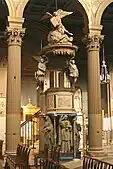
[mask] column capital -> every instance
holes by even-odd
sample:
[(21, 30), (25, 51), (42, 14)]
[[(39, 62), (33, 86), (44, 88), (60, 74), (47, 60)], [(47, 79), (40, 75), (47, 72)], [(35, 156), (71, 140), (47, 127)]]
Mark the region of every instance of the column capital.
[(24, 18), (18, 17), (14, 17), (8, 16), (8, 21), (10, 29), (11, 28), (16, 28), (14, 27), (18, 28), (22, 28), (22, 26), (24, 22)]
[(6, 34), (8, 38), (8, 44), (11, 45), (17, 45), (21, 46), (23, 35), (24, 37), (25, 32), (25, 28), (13, 28), (7, 27), (6, 32)]
[(103, 25), (89, 25), (89, 34), (93, 35), (97, 34), (95, 35), (101, 35), (101, 30), (102, 32)]
[(100, 45), (101, 45), (104, 38), (104, 35), (103, 35), (89, 34), (88, 35), (87, 34), (83, 40), (84, 44), (85, 43), (88, 50), (99, 50), (100, 49)]

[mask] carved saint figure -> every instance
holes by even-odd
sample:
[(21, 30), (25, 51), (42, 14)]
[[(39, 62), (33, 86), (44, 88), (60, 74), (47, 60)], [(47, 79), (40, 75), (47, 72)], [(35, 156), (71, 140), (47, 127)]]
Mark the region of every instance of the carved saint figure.
[(61, 9), (56, 10), (58, 11), (53, 12), (53, 14), (52, 14), (48, 12), (46, 12), (46, 13), (42, 19), (45, 19), (50, 18), (50, 22), (51, 22), (53, 26), (53, 30), (50, 31), (48, 35), (48, 40), (49, 44), (53, 45), (56, 44), (70, 44), (72, 45), (73, 38), (72, 36), (73, 34), (68, 31), (64, 26), (62, 23), (62, 20), (61, 19), (66, 16), (71, 14), (74, 12), (70, 12), (64, 11)]
[(72, 80), (71, 79), (72, 83), (75, 83), (76, 82), (78, 77), (79, 77), (79, 73), (76, 65), (75, 62), (74, 58), (72, 58), (71, 60), (70, 58), (69, 65), (69, 76)]
[(39, 76), (41, 81), (41, 77), (42, 77), (42, 81), (43, 81), (46, 71), (46, 65), (48, 61), (48, 58), (44, 55), (43, 55), (39, 57), (34, 56), (34, 59), (38, 61), (38, 70), (35, 72), (35, 76), (36, 80), (39, 80)]
[(62, 152), (67, 153), (68, 151), (69, 153), (71, 149), (72, 139), (72, 126), (69, 120), (68, 121), (68, 116), (66, 115), (62, 116), (61, 116), (60, 120), (61, 134), (61, 148)]
[(45, 124), (44, 124), (42, 132), (44, 132), (44, 137), (45, 143), (48, 147), (50, 150), (53, 144), (53, 126), (51, 121), (49, 117), (47, 116), (45, 116)]

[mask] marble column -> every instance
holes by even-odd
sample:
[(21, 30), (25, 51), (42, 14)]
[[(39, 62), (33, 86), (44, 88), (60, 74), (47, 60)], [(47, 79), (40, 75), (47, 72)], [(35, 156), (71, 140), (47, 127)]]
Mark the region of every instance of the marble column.
[(6, 153), (14, 153), (18, 144), (20, 143), (20, 120), (21, 102), (21, 48), (22, 38), (24, 34), (25, 30), (26, 29), (18, 28), (12, 28), (8, 27), (7, 29), (8, 43), (8, 58), (7, 77), (7, 91), (6, 110)]
[(99, 57), (100, 45), (104, 37), (98, 34), (93, 34), (89, 33), (89, 34), (87, 37), (87, 47), (88, 61), (87, 66), (88, 64), (88, 129), (89, 147), (88, 151), (93, 153), (97, 153), (101, 151), (102, 151), (102, 116), (101, 107), (101, 103), (100, 78), (100, 64)]

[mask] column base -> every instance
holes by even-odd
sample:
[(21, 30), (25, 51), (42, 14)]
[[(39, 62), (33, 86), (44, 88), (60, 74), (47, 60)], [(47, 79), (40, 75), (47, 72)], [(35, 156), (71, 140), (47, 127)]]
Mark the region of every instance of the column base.
[(107, 153), (104, 153), (106, 152), (102, 149), (104, 148), (89, 148), (87, 152), (87, 156), (88, 155), (92, 157), (102, 157), (107, 155)]

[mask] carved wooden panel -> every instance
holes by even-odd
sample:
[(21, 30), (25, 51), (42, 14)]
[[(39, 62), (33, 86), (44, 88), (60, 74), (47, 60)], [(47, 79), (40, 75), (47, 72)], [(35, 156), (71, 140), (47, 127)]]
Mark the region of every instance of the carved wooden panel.
[(75, 108), (76, 112), (80, 113), (78, 112), (81, 112), (82, 106), (82, 101), (81, 90), (79, 89), (75, 92), (74, 97), (74, 110)]
[(47, 109), (54, 109), (54, 95), (48, 95), (47, 100)]
[(57, 96), (57, 108), (59, 109), (61, 108), (68, 109), (66, 108), (71, 109), (72, 107), (72, 95), (67, 95), (63, 96)]

